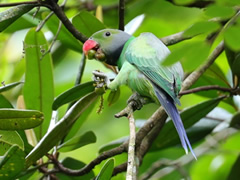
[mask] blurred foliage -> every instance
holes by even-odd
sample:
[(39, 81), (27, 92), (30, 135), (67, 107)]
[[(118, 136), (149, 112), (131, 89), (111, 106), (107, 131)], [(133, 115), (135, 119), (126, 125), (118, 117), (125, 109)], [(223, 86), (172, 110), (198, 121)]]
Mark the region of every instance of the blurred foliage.
[[(0, 3), (0, 83), (0, 179), (39, 179), (43, 177), (43, 171), (38, 171), (38, 165), (48, 161), (46, 157), (42, 158), (46, 153), (54, 154), (65, 167), (76, 169), (81, 169), (103, 152), (117, 147), (126, 140), (129, 134), (127, 119), (116, 120), (113, 116), (126, 106), (126, 102), (131, 93), (127, 86), (120, 87), (116, 92), (108, 92), (96, 95), (92, 80), (92, 71), (97, 69), (112, 74), (111, 70), (105, 67), (102, 63), (95, 61), (87, 61), (84, 68), (84, 72), (79, 85), (75, 84), (77, 78), (82, 57), (82, 43), (74, 37), (54, 14), (47, 19), (51, 12), (48, 8), (42, 7), (38, 10), (31, 5), (25, 5), (9, 7), (2, 7), (2, 3), (12, 3), (17, 1), (11, 0), (6, 0)], [(239, 16), (240, 0), (181, 0), (125, 0), (125, 22), (136, 37), (143, 32), (151, 32), (160, 38), (183, 31), (183, 38), (189, 39), (170, 46), (171, 54), (163, 63), (168, 65), (180, 60), (186, 73), (190, 73), (206, 62), (207, 58), (223, 39), (225, 50), (191, 88), (212, 85), (239, 90), (240, 74), (240, 20)], [(153, 172), (160, 171), (164, 173), (161, 179), (206, 179), (213, 180), (239, 178), (239, 156), (240, 148), (239, 143), (240, 101), (239, 94), (213, 90), (184, 95), (181, 99), (182, 118), (190, 140), (197, 153), (202, 144), (205, 149), (204, 153), (198, 153), (198, 161), (193, 161), (184, 154), (172, 122), (168, 121), (145, 157), (139, 169), (139, 176), (143, 177), (156, 161), (167, 162)], [(93, 33), (106, 27), (113, 28), (118, 28), (119, 15), (117, 10), (118, 0), (67, 0), (64, 8), (64, 12), (78, 30), (88, 37)], [(124, 153), (103, 161), (84, 176), (74, 177), (61, 173), (56, 174), (59, 179), (90, 179), (94, 177), (101, 179), (110, 179), (114, 167), (126, 162), (128, 156)], [(133, 114), (139, 127), (151, 116), (158, 107), (154, 104), (149, 104)], [(187, 158), (187, 163), (181, 166), (169, 163), (178, 160), (181, 165), (181, 158)], [(115, 180), (125, 179), (125, 174), (121, 173), (111, 178)], [(222, 133), (229, 129), (234, 129), (234, 134)], [(221, 135), (217, 143), (213, 136), (218, 133)], [(142, 21), (135, 17), (145, 15)], [(178, 167), (170, 172), (167, 168), (174, 167)], [(21, 128), (14, 127), (20, 122)], [(101, 114), (96, 113), (102, 107)], [(24, 129), (37, 127), (28, 131)], [(153, 179), (160, 179), (155, 175)], [(218, 98), (224, 96), (228, 98)]]

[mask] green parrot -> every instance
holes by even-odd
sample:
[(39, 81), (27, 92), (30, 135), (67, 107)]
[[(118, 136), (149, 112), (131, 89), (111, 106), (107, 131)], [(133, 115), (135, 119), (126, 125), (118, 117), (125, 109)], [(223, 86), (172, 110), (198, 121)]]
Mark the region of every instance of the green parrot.
[(178, 111), (175, 104), (180, 104), (178, 97), (184, 73), (181, 65), (179, 62), (167, 67), (161, 65), (161, 63), (170, 52), (168, 48), (154, 35), (151, 33), (143, 33), (138, 37), (134, 37), (122, 31), (113, 29), (104, 29), (93, 34), (83, 45), (83, 51), (88, 58), (93, 58), (104, 62), (104, 63), (118, 67), (119, 72), (113, 81), (108, 81), (107, 86), (112, 91), (116, 90), (119, 86), (124, 84), (131, 88), (133, 92), (137, 92), (140, 96), (162, 105), (167, 113), (173, 121), (180, 138), (181, 143), (186, 153), (188, 153), (188, 147), (195, 158), (196, 157), (189, 141)]

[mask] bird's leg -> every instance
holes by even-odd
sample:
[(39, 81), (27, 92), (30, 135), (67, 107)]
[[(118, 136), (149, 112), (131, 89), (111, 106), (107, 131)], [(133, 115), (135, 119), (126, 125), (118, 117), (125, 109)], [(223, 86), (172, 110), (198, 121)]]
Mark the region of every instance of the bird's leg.
[(101, 88), (105, 85), (109, 86), (108, 85), (110, 84), (110, 80), (105, 73), (101, 72), (97, 70), (96, 70), (92, 72), (94, 76), (93, 75), (93, 79), (96, 83), (96, 87), (99, 88)]
[(127, 101), (128, 104), (132, 102), (133, 102), (133, 109), (136, 110), (140, 110), (143, 106), (144, 105), (151, 102), (152, 101), (148, 98), (142, 96), (136, 92), (134, 92)]

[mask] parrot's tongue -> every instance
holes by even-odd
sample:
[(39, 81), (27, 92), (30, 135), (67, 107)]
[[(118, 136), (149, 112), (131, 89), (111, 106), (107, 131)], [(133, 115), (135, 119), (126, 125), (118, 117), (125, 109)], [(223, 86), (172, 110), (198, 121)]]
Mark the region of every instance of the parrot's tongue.
[(90, 50), (94, 48), (96, 48), (97, 44), (97, 42), (93, 40), (88, 40), (84, 43), (83, 47), (83, 51), (85, 54)]

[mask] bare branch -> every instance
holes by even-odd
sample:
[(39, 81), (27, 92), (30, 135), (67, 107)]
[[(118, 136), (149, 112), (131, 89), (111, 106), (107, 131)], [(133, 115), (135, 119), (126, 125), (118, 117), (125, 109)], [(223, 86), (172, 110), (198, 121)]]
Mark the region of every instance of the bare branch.
[(87, 40), (87, 37), (85, 36), (76, 29), (64, 13), (61, 7), (53, 0), (48, 0), (49, 5), (50, 3), (51, 9), (56, 15), (63, 24), (68, 30), (70, 32), (71, 32), (74, 37), (79, 40), (83, 43)]
[(179, 33), (173, 34), (159, 39), (167, 46), (169, 46), (180, 42), (186, 40), (193, 38), (194, 37), (188, 37), (183, 35), (184, 33), (184, 31), (180, 32), (177, 32)]
[(199, 92), (201, 91), (216, 90), (224, 92), (230, 92), (228, 93), (235, 95), (233, 94), (238, 94), (240, 91), (240, 89), (238, 88), (231, 88), (221, 87), (217, 85), (211, 85), (207, 86), (204, 86), (191, 89), (180, 92), (179, 95), (183, 95)]
[(124, 30), (124, 24), (125, 26), (124, 22), (124, 18), (125, 4), (124, 0), (119, 0), (119, 30), (125, 31)]
[(137, 170), (137, 166), (135, 158), (135, 141), (136, 137), (135, 130), (135, 121), (133, 115), (133, 111), (131, 111), (128, 116), (129, 122), (130, 135), (129, 139), (128, 148), (128, 163), (126, 177), (127, 180), (136, 180), (137, 176), (136, 178)]

